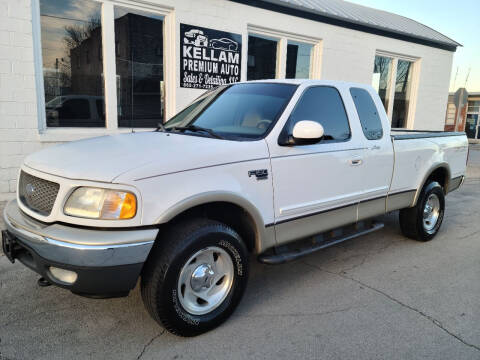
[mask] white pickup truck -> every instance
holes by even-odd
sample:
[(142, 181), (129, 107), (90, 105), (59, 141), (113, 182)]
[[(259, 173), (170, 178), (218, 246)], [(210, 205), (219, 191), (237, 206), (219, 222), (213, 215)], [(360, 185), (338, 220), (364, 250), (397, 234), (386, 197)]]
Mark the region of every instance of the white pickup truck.
[(259, 261), (269, 264), (283, 263), (322, 248), (382, 228), (382, 224), (371, 218), (399, 209), (401, 229), (406, 236), (421, 241), (431, 240), (439, 230), (445, 211), (444, 196), (463, 184), (469, 144), (464, 133), (424, 132), (391, 129), (381, 100), (371, 86), (348, 83), (307, 80), (270, 80), (222, 86), (207, 92), (155, 131), (106, 136), (63, 144), (45, 149), (27, 157), (20, 170), (17, 199), (9, 202), (4, 211), (3, 251), (12, 262), (16, 259), (42, 276), (39, 285), (54, 284), (85, 296), (106, 297), (127, 295), (141, 277), (141, 293), (146, 307), (153, 318), (174, 334), (191, 337), (216, 327), (232, 313), (245, 291), (249, 267), (249, 253), (253, 253)]

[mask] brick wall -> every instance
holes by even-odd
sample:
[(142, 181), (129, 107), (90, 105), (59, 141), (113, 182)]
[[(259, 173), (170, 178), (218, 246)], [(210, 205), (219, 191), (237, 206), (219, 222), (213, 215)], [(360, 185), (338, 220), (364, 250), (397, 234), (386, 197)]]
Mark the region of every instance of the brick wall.
[(16, 187), (16, 180), (19, 166), (24, 156), (42, 147), (38, 140), (38, 131), (34, 69), (31, 12), (31, 5), (30, 0), (0, 0), (0, 7), (0, 201), (13, 197)]

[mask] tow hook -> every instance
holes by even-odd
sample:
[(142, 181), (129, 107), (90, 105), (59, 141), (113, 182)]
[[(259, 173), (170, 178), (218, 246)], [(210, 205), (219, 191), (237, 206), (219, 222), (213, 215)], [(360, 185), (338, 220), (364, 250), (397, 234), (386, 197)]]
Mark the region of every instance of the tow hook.
[(40, 277), (37, 282), (38, 286), (43, 287), (47, 287), (53, 285), (50, 282), (43, 277)]

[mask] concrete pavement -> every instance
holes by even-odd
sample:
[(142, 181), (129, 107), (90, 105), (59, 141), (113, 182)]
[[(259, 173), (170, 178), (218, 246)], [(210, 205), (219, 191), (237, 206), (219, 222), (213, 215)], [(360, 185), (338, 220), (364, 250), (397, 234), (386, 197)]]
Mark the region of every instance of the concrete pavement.
[(166, 332), (150, 318), (144, 308), (137, 288), (125, 299), (95, 300), (79, 297), (56, 287), (40, 288), (36, 285), (37, 275), (18, 263), (10, 264), (4, 255), (0, 255), (0, 359), (220, 359), (274, 358), (279, 359), (305, 358), (310, 359), (480, 359), (480, 150), (472, 150), (470, 156), (469, 177), (463, 187), (447, 196), (447, 211), (441, 231), (432, 242), (422, 243), (404, 238), (400, 232), (397, 212), (384, 217), (385, 228), (377, 232), (324, 250), (295, 262), (278, 266), (267, 266), (253, 262), (249, 285), (245, 297), (234, 315), (220, 328), (195, 338), (178, 338)]

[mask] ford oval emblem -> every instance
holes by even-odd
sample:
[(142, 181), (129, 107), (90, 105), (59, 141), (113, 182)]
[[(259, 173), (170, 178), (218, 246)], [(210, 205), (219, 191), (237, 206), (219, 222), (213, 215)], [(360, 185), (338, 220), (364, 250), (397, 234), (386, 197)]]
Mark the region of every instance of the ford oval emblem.
[(31, 196), (35, 192), (35, 188), (32, 184), (28, 183), (25, 188), (26, 192), (27, 195)]

